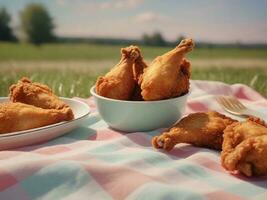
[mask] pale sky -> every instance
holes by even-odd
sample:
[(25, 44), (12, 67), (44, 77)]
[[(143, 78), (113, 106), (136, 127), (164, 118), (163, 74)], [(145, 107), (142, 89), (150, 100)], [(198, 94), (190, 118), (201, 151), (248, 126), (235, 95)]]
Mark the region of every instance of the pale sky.
[(124, 38), (131, 38), (136, 39), (141, 37), (143, 33), (151, 33), (159, 30), (167, 40), (174, 40), (181, 34), (198, 40), (214, 42), (236, 42), (251, 43), (256, 42), (263, 43), (267, 43), (267, 0), (168, 0), (0, 0), (0, 7), (5, 6), (12, 16), (12, 26), (17, 27), (19, 23), (18, 14), (28, 3), (35, 2), (42, 3), (48, 10), (53, 17), (56, 27), (55, 31), (57, 35), (62, 36), (101, 37)]

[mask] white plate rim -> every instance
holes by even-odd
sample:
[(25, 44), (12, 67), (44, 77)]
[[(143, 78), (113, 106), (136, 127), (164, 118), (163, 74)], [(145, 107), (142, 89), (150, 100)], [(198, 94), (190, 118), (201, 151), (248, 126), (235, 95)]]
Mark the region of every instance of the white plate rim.
[[(65, 100), (70, 100), (82, 104), (88, 108), (87, 112), (83, 115), (79, 117), (72, 120), (68, 121), (61, 122), (49, 125), (36, 128), (20, 131), (13, 132), (0, 134), (0, 138), (10, 137), (20, 135), (22, 135), (38, 131), (42, 131), (48, 129), (60, 126), (69, 124), (74, 122), (75, 121), (80, 120), (86, 117), (90, 114), (91, 111), (89, 106), (85, 103), (76, 99), (63, 97), (59, 97), (60, 99), (64, 101)], [(10, 97), (0, 97), (0, 101), (7, 100), (8, 102), (9, 98)]]

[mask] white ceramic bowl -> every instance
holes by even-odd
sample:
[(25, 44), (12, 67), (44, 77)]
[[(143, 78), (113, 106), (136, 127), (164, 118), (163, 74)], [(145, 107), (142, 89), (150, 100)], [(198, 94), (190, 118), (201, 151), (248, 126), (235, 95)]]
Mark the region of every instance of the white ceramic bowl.
[(130, 132), (147, 131), (159, 128), (172, 126), (176, 121), (180, 119), (184, 112), (188, 93), (182, 96), (170, 99), (165, 100), (153, 101), (131, 101), (117, 100), (104, 97), (96, 94), (95, 90), (95, 86), (93, 86), (90, 91), (93, 96), (99, 113), (102, 118), (111, 128), (122, 131), (126, 132)]

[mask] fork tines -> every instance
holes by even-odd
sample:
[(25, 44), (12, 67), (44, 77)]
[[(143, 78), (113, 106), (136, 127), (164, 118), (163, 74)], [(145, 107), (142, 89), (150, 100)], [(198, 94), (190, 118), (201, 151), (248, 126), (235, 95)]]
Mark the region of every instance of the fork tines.
[(228, 96), (217, 96), (216, 99), (221, 106), (227, 111), (235, 114), (242, 114), (242, 111), (246, 109), (246, 107), (239, 101), (234, 97)]

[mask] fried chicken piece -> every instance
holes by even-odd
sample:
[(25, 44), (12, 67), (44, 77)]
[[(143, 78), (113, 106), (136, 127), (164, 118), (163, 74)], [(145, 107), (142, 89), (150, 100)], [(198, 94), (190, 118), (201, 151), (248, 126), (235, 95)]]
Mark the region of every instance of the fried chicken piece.
[(57, 109), (44, 109), (30, 105), (22, 103), (13, 103), (9, 102), (0, 104), (0, 134), (12, 132), (25, 130), (35, 128), (52, 124), (73, 119), (73, 116), (70, 108), (66, 107), (59, 110)]
[(223, 130), (229, 125), (236, 121), (219, 113), (214, 111), (210, 111), (206, 113), (196, 113), (190, 114), (177, 123), (172, 127), (163, 133), (159, 136), (154, 137), (152, 140), (152, 145), (156, 148), (161, 148), (165, 150), (170, 151), (176, 144), (181, 143), (188, 143), (200, 147), (205, 147), (218, 150), (222, 149), (223, 135)]
[(133, 65), (135, 61), (139, 56), (140, 55), (140, 51), (138, 47), (136, 46), (129, 46), (129, 47), (121, 49), (121, 53), (122, 55), (121, 59), (117, 65), (113, 68), (104, 76), (99, 77), (96, 83), (96, 93), (102, 96), (114, 99), (125, 100), (129, 100), (133, 93), (135, 86), (136, 83), (134, 79), (133, 70)]
[[(144, 100), (141, 93), (142, 92), (141, 87), (142, 79), (144, 71), (148, 68), (148, 66), (141, 55), (140, 53), (140, 55), (135, 61), (133, 69), (134, 77), (137, 83), (132, 97), (131, 96), (131, 100), (140, 101)], [(180, 66), (180, 70), (178, 75), (179, 83), (177, 85), (176, 92), (178, 93), (173, 95), (175, 96), (179, 96), (179, 95), (187, 93), (189, 89), (189, 84), (190, 86), (189, 80), (191, 76), (191, 64), (188, 60), (184, 58)]]
[(45, 109), (57, 109), (70, 108), (68, 105), (57, 97), (48, 86), (39, 83), (35, 83), (31, 82), (31, 80), (25, 77), (20, 80), (19, 80), (17, 84), (13, 84), (9, 89), (10, 93), (9, 95), (12, 102), (19, 102), (36, 106)]
[(190, 67), (190, 63), (184, 59), (185, 54), (193, 50), (194, 44), (192, 39), (186, 39), (181, 41), (181, 42), (177, 47), (161, 56), (157, 57), (145, 70), (140, 81), (143, 99), (146, 100), (159, 100), (171, 98), (176, 97), (188, 92), (189, 88)]
[(267, 175), (267, 162), (266, 158), (267, 154), (267, 126), (262, 120), (250, 118), (243, 122), (237, 122), (227, 127), (224, 131), (223, 149), (221, 155), (221, 161), (222, 165), (226, 170), (233, 171), (238, 171), (242, 173), (247, 176), (260, 175)]

